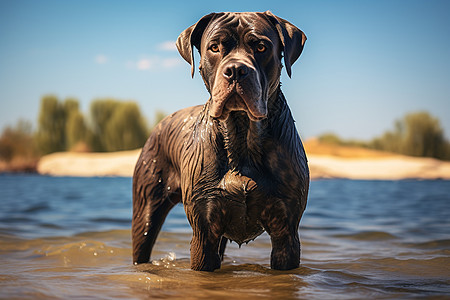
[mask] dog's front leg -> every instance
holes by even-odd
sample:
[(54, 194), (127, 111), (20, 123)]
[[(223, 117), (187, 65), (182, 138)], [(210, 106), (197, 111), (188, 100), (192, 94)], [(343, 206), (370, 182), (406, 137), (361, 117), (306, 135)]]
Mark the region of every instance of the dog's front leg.
[(193, 237), (191, 241), (191, 247), (190, 251), (191, 257), (191, 267), (193, 270), (206, 271), (213, 271), (220, 268), (221, 262), (218, 250), (220, 239), (220, 237), (213, 236), (210, 232), (208, 234), (201, 229), (193, 229)]
[(288, 270), (298, 268), (300, 264), (300, 244), (298, 230), (299, 218), (295, 218), (295, 211), (286, 209), (286, 207), (283, 202), (279, 201), (274, 205), (264, 211), (263, 216), (263, 225), (270, 236), (272, 245), (271, 260), (271, 268), (278, 270)]
[(218, 209), (214, 208), (213, 205), (206, 205), (206, 209), (202, 204), (200, 210), (198, 206), (197, 209), (187, 210), (187, 216), (193, 230), (193, 236), (191, 242), (190, 254), (191, 256), (191, 267), (193, 270), (206, 271), (213, 271), (220, 268), (221, 264), (221, 259), (219, 253), (219, 248), (223, 233), (223, 224), (222, 226), (223, 217)]
[(272, 248), (271, 257), (271, 268), (278, 270), (288, 270), (298, 268), (300, 263), (300, 244), (299, 240), (298, 233), (291, 233), (287, 234), (279, 235), (272, 234), (271, 237)]

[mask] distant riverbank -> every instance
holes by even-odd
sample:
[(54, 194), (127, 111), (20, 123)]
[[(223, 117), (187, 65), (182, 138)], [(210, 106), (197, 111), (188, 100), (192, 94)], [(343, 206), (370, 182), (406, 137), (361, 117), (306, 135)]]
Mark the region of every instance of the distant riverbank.
[(131, 177), (141, 150), (137, 148), (137, 150), (115, 152), (97, 153), (86, 153), (64, 152), (50, 154), (41, 158), (37, 166), (37, 172), (44, 175), (63, 176), (78, 176), (82, 177), (101, 176), (116, 176)]
[[(450, 179), (450, 163), (430, 158), (416, 158), (360, 148), (329, 145), (320, 143), (316, 140), (310, 140), (305, 143), (312, 179), (327, 178), (335, 178), (387, 180), (412, 179)], [(39, 174), (58, 176), (132, 176), (135, 164), (140, 153), (140, 149), (135, 150), (107, 153), (77, 153), (67, 152), (50, 154), (41, 158), (37, 165), (37, 170)]]

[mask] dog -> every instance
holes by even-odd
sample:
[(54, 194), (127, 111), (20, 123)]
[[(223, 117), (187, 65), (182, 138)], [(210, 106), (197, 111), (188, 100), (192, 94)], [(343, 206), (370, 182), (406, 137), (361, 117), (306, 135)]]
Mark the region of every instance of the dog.
[(309, 186), (309, 170), (304, 149), (286, 100), (280, 88), (280, 78), (283, 60), (287, 74), (291, 77), (291, 67), (301, 54), (306, 40), (305, 34), (289, 22), (267, 11), (263, 13), (212, 13), (203, 17), (195, 24), (183, 31), (177, 39), (176, 45), (181, 55), (191, 66), (191, 75), (194, 76), (194, 47), (200, 51), (199, 70), (210, 96), (206, 104), (180, 110), (165, 118), (158, 124), (145, 144), (136, 165), (133, 178), (133, 208), (132, 229), (133, 261), (135, 265), (149, 262), (151, 252), (160, 229), (169, 211), (178, 203), (182, 202), (193, 233), (190, 250), (192, 270), (213, 271), (220, 268), (228, 239), (240, 244), (250, 242), (265, 231), (269, 234), (272, 247), (270, 265), (272, 269), (287, 270), (299, 267), (300, 259), (299, 223), (306, 206)]

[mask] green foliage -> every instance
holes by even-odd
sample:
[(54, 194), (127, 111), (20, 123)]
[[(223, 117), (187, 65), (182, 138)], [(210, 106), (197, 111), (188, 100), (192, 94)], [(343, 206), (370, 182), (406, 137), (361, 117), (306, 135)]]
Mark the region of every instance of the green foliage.
[[(90, 150), (95, 151), (114, 151), (135, 149), (143, 146), (149, 133), (145, 118), (143, 117), (137, 104), (133, 102), (124, 102), (112, 99), (99, 99), (92, 102), (90, 108), (90, 118), (86, 119), (80, 111), (78, 100), (71, 98), (61, 101), (56, 97), (51, 95), (42, 97), (38, 121), (38, 129), (33, 138), (32, 130), (20, 122), (17, 128), (6, 128), (0, 141), (0, 159), (11, 160), (16, 153), (23, 153), (26, 145), (33, 145), (33, 149), (38, 149), (40, 154), (46, 154), (54, 152), (71, 150), (82, 151)], [(166, 115), (158, 110), (155, 115), (156, 122), (162, 120)], [(21, 148), (19, 152), (15, 147)]]
[(72, 113), (76, 113), (79, 112), (79, 103), (77, 99), (69, 98), (67, 98), (64, 102), (63, 104), (64, 110), (68, 116)]
[(337, 135), (333, 133), (329, 132), (324, 134), (323, 134), (318, 137), (318, 140), (323, 143), (334, 144), (340, 145), (344, 144), (344, 141)]
[(106, 133), (106, 127), (114, 112), (120, 104), (120, 102), (112, 99), (100, 99), (92, 101), (90, 108), (90, 112), (92, 131), (92, 135), (90, 139), (90, 145), (94, 151), (107, 151), (107, 146), (104, 137)]
[(106, 128), (108, 123), (117, 107), (120, 105), (120, 102), (112, 99), (99, 99), (93, 101), (90, 106), (90, 124), (92, 129), (92, 133), (89, 138), (89, 143), (93, 151), (107, 151), (107, 147), (104, 138), (107, 129)]
[(28, 159), (32, 159), (37, 156), (35, 144), (33, 139), (32, 128), (31, 123), (26, 121), (20, 120), (15, 127), (6, 127), (3, 131), (0, 137), (0, 160), (4, 161), (9, 162), (18, 157)]
[(330, 132), (331, 133), (326, 133), (319, 136), (318, 139), (319, 141), (324, 143), (331, 144), (346, 146), (350, 146), (367, 147), (367, 143), (363, 141), (355, 140), (345, 140), (341, 139), (338, 135), (335, 134)]
[(386, 132), (383, 136), (377, 138), (372, 142), (372, 146), (377, 149), (399, 153), (412, 156), (432, 157), (440, 159), (450, 159), (449, 148), (449, 142), (445, 140), (444, 133), (442, 128), (438, 119), (433, 117), (427, 112), (415, 112), (407, 115), (401, 120), (396, 121), (394, 130)]
[(87, 144), (87, 140), (89, 135), (89, 130), (85, 122), (84, 117), (81, 112), (77, 110), (72, 112), (67, 118), (65, 131), (66, 133), (66, 149), (71, 150), (75, 148), (79, 143), (83, 143)]
[(66, 99), (64, 102), (60, 102), (56, 96), (44, 96), (41, 101), (41, 105), (38, 122), (38, 130), (36, 134), (36, 139), (39, 150), (42, 154), (46, 154), (59, 151), (64, 151), (72, 149), (78, 142), (85, 141), (88, 135), (88, 129), (85, 123), (84, 118), (79, 109), (79, 105), (78, 100), (71, 98)]
[(360, 146), (385, 151), (412, 156), (431, 157), (439, 159), (450, 160), (450, 143), (445, 139), (443, 130), (438, 119), (432, 116), (427, 112), (415, 112), (406, 115), (403, 119), (395, 121), (394, 130), (385, 132), (382, 136), (378, 137), (369, 142), (350, 140), (344, 140), (332, 133), (328, 133), (320, 136), (319, 139), (322, 142), (348, 146)]
[(104, 139), (107, 151), (112, 151), (136, 149), (143, 146), (148, 136), (148, 130), (145, 122), (136, 103), (132, 102), (121, 103), (114, 112), (107, 124)]
[(133, 102), (122, 102), (111, 99), (100, 99), (91, 103), (91, 122), (93, 129), (93, 133), (90, 139), (90, 146), (96, 151), (114, 151), (135, 149), (143, 146), (148, 136), (148, 130), (145, 119), (141, 114), (140, 110), (137, 104)]
[(42, 154), (47, 154), (53, 152), (62, 151), (66, 149), (65, 137), (66, 117), (66, 111), (64, 105), (60, 103), (58, 99), (54, 96), (44, 96), (41, 101), (41, 105), (38, 123), (38, 131), (36, 137), (38, 148)]
[(404, 138), (404, 152), (409, 155), (430, 157), (443, 158), (444, 152), (444, 146), (446, 142), (444, 137), (443, 130), (438, 119), (431, 116), (425, 112), (421, 112), (407, 115), (404, 119), (406, 130)]

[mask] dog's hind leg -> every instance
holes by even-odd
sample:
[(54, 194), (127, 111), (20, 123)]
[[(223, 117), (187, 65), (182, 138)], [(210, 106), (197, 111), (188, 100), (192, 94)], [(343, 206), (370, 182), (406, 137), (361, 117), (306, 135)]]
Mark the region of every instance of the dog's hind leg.
[(154, 158), (158, 156), (150, 141), (145, 147), (137, 163), (133, 180), (133, 207), (132, 230), (133, 258), (133, 263), (136, 264), (149, 262), (151, 252), (157, 237), (168, 213), (175, 205), (181, 201), (181, 197), (179, 185), (175, 176), (171, 176), (170, 165)]
[(135, 199), (133, 207), (132, 237), (133, 245), (133, 260), (134, 264), (145, 263), (149, 262), (150, 256), (157, 237), (164, 222), (166, 217), (171, 209), (180, 201), (176, 195), (171, 195), (173, 196), (157, 199), (144, 199), (146, 198)]

